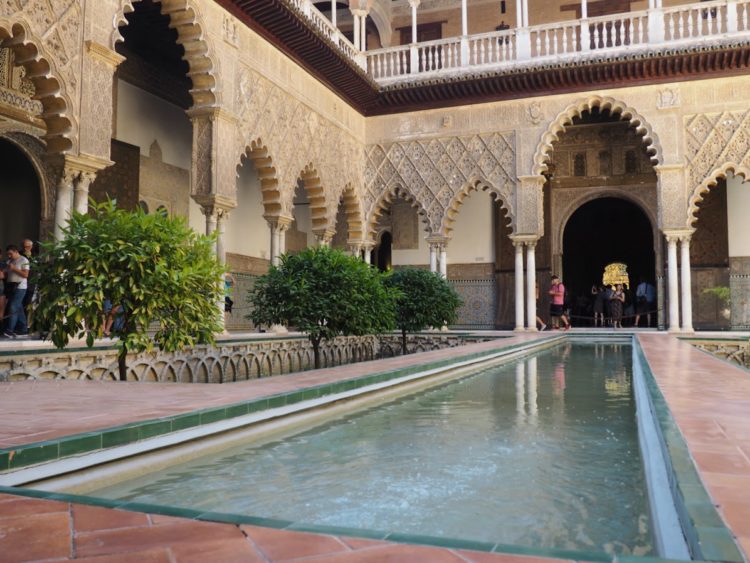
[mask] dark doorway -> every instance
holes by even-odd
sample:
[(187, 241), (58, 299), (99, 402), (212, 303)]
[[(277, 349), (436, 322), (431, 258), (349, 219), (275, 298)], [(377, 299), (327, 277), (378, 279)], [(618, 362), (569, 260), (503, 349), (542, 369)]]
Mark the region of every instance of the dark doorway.
[(14, 244), (20, 246), (23, 239), (28, 238), (35, 241), (39, 239), (41, 212), (41, 201), (39, 180), (36, 171), (31, 162), (15, 144), (0, 138), (0, 169), (2, 173), (0, 177), (0, 198), (4, 203), (4, 212), (0, 218), (0, 243), (3, 249), (9, 244)]
[(372, 259), (372, 264), (376, 266), (382, 273), (391, 269), (392, 251), (392, 234), (386, 230), (381, 236), (379, 245), (374, 249)]
[[(655, 280), (655, 259), (652, 226), (647, 216), (636, 204), (615, 197), (605, 197), (585, 203), (573, 213), (566, 226), (563, 236), (563, 279), (570, 303), (579, 317), (585, 317), (586, 307), (582, 304), (589, 299), (592, 284), (602, 284), (602, 277), (606, 266), (617, 262), (626, 264), (630, 282), (630, 289), (634, 292), (641, 275), (653, 284)], [(590, 324), (586, 318), (578, 318), (574, 324), (585, 327)]]

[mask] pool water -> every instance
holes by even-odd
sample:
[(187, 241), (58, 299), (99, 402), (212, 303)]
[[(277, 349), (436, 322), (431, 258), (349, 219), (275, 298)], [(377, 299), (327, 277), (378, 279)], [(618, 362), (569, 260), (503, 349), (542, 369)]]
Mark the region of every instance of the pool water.
[(572, 549), (641, 555), (653, 553), (645, 484), (642, 470), (631, 381), (631, 347), (619, 344), (565, 344), (557, 348), (332, 421), (299, 434), (259, 445), (249, 444), (91, 493), (95, 496), (328, 525), (477, 540), (525, 546)]

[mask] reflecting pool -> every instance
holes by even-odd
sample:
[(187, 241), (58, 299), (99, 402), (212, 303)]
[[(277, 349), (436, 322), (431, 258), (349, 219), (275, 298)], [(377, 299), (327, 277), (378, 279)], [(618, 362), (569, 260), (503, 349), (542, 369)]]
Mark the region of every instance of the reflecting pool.
[(551, 350), (334, 420), (284, 439), (234, 448), (91, 493), (102, 497), (290, 520), (299, 522), (488, 541), (528, 546), (643, 554), (653, 554), (645, 483), (642, 470), (631, 381), (631, 347), (623, 344), (566, 344)]

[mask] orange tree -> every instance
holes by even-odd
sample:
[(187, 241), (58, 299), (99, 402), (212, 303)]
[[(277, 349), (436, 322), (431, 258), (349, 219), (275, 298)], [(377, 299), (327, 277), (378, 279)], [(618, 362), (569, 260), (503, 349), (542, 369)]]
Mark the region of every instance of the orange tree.
[(451, 285), (440, 274), (417, 268), (400, 268), (391, 273), (386, 280), (386, 284), (397, 291), (396, 310), (396, 324), (402, 335), (402, 354), (407, 354), (406, 337), (407, 332), (415, 332), (430, 327), (440, 327), (455, 323), (457, 316), (457, 310), (461, 304), (461, 299)]
[(394, 300), (397, 292), (384, 286), (382, 274), (359, 259), (324, 246), (308, 248), (297, 254), (282, 255), (278, 267), (272, 266), (267, 274), (259, 278), (250, 294), (253, 310), (249, 316), (256, 325), (282, 324), (293, 327), (307, 334), (313, 348), (315, 368), (320, 368), (319, 348), (321, 341), (341, 335), (360, 335), (378, 334), (394, 329)]
[(121, 381), (127, 378), (127, 353), (148, 350), (155, 346), (168, 352), (201, 343), (213, 343), (214, 334), (221, 330), (219, 304), (222, 298), (221, 278), (222, 270), (213, 252), (213, 238), (195, 234), (183, 218), (170, 218), (160, 213), (148, 215), (140, 210), (133, 212), (117, 209), (113, 200), (93, 205), (89, 215), (73, 214), (60, 240), (44, 245), (43, 252), (35, 266), (39, 300), (34, 322), (46, 331), (56, 347), (62, 348), (73, 338), (85, 338), (89, 347), (102, 335), (105, 318), (105, 303), (121, 308), (119, 321), (113, 325), (112, 336), (118, 339), (118, 370)]

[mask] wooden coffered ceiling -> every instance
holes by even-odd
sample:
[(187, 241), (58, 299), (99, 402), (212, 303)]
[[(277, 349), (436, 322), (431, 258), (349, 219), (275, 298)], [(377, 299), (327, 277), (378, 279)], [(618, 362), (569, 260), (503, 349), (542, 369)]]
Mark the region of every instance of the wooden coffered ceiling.
[(571, 92), (698, 79), (745, 74), (750, 66), (750, 46), (747, 42), (713, 47), (702, 45), (695, 48), (617, 57), (590, 58), (573, 63), (541, 65), (501, 72), (477, 72), (455, 77), (385, 87), (381, 87), (356, 65), (342, 56), (331, 42), (306, 24), (284, 0), (214, 0), (273, 44), (338, 94), (362, 114), (370, 116)]

